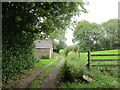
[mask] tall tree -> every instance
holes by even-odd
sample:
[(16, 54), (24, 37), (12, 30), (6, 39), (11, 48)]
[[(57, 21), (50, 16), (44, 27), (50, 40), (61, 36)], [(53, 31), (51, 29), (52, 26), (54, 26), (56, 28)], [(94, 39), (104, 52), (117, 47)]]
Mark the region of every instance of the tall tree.
[(77, 41), (79, 45), (81, 50), (84, 51), (88, 51), (89, 49), (93, 50), (94, 48), (94, 42), (97, 42), (98, 44), (98, 40), (101, 36), (100, 37), (101, 34), (99, 33), (103, 32), (101, 30), (101, 26), (95, 23), (91, 23), (87, 21), (83, 20), (83, 21), (78, 22), (78, 24), (77, 24), (73, 34), (74, 38), (73, 40), (74, 42)]
[(103, 30), (105, 31), (104, 34), (106, 36), (104, 36), (102, 41), (104, 46), (106, 46), (106, 49), (112, 49), (119, 48), (120, 46), (119, 47), (120, 43), (120, 40), (118, 36), (120, 33), (118, 30), (118, 19), (111, 19), (106, 22), (102, 23)]

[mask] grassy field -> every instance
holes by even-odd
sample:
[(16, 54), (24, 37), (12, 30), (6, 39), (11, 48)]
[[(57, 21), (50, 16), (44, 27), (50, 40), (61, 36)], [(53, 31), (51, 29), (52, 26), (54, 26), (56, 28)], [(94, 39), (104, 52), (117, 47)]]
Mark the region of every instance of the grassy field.
[[(106, 50), (108, 51), (103, 51), (93, 52), (90, 54), (118, 54), (119, 53), (120, 55), (120, 50)], [(93, 56), (92, 59), (116, 59), (120, 58), (120, 56)]]
[[(66, 57), (66, 61), (61, 70), (60, 75), (61, 75), (60, 86), (62, 88), (116, 88), (120, 87), (120, 80), (118, 76), (120, 76), (120, 74), (116, 71), (111, 70), (109, 71), (105, 71), (104, 68), (106, 68), (106, 67), (100, 68), (102, 67), (94, 67), (89, 70), (86, 65), (88, 62), (87, 63), (88, 56), (87, 58), (87, 53), (82, 53), (80, 54), (80, 58), (78, 58), (78, 54), (77, 53), (73, 53), (71, 54)], [(118, 50), (105, 50), (107, 51), (103, 51), (91, 52), (91, 54), (117, 54), (119, 53)], [(120, 58), (120, 57), (116, 56), (104, 56), (100, 57), (96, 56), (92, 59), (116, 59)], [(117, 62), (115, 61), (111, 61), (103, 62), (105, 61), (102, 61), (98, 62), (92, 62), (92, 64), (118, 64), (118, 60)], [(93, 79), (89, 82), (83, 79), (83, 75), (85, 75)], [(111, 69), (111, 67), (107, 67), (107, 68)]]
[[(92, 60), (91, 65), (99, 65), (102, 64), (100, 65), (114, 64), (120, 64), (120, 61), (93, 61)], [(120, 54), (120, 50), (105, 50), (107, 51), (103, 51), (91, 52), (91, 56), (93, 54)], [(120, 56), (92, 56), (91, 59), (120, 59)], [(80, 56), (80, 60), (84, 63), (82, 64), (87, 64), (88, 63), (87, 59), (88, 61), (88, 55), (87, 57), (88, 53), (81, 53)], [(115, 67), (107, 67), (110, 68), (117, 68)], [(77, 56), (77, 55), (76, 54), (76, 56)]]
[[(120, 64), (120, 61), (92, 61), (91, 64), (94, 65), (108, 65), (108, 64), (112, 65), (116, 64)], [(93, 52), (90, 54), (120, 54), (120, 50), (108, 50), (104, 51)], [(93, 59), (106, 59), (104, 60), (113, 59), (120, 59), (120, 56), (94, 56), (90, 58)], [(116, 69), (119, 67), (108, 67), (110, 66), (104, 68)], [(100, 68), (101, 68), (101, 67), (100, 66)], [(102, 68), (103, 68), (103, 67), (102, 66)]]

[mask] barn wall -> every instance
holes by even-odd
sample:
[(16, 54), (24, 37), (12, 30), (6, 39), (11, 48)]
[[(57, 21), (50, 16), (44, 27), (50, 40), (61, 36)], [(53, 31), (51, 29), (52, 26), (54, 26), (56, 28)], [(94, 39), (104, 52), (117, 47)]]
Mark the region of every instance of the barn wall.
[(50, 58), (54, 57), (53, 56), (53, 48), (50, 48)]
[(35, 52), (35, 57), (37, 58), (41, 58), (43, 56), (50, 56), (50, 49), (46, 48), (48, 49), (36, 49)]

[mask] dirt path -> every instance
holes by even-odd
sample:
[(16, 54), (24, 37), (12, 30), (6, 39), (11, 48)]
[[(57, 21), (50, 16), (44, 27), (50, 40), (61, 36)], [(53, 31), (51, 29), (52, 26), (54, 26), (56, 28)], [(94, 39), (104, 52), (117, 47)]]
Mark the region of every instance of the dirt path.
[(59, 72), (59, 68), (60, 69), (63, 62), (64, 62), (64, 58), (61, 56), (60, 56), (62, 59), (56, 66), (54, 69), (52, 69), (46, 77), (45, 80), (44, 78), (42, 84), (40, 88), (57, 88), (58, 87), (57, 82), (58, 84), (57, 80), (57, 76)]
[(14, 83), (12, 87), (11, 85), (11, 88), (27, 88), (34, 79), (46, 68), (55, 62), (58, 58), (57, 56), (56, 59), (50, 62), (50, 63), (43, 67), (37, 70), (33, 73), (29, 75), (29, 76), (24, 79), (19, 80), (19, 81)]

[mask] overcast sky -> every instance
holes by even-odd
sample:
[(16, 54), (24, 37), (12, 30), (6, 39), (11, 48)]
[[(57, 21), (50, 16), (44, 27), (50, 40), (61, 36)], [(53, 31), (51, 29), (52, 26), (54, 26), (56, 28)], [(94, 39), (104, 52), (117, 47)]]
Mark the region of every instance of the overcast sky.
[[(88, 11), (88, 13), (86, 14), (83, 13), (79, 16), (81, 17), (76, 17), (78, 21), (85, 20), (89, 21), (90, 22), (94, 22), (100, 24), (103, 22), (105, 22), (111, 19), (115, 19), (118, 18), (118, 1), (120, 1), (120, 0), (86, 0), (89, 1), (89, 5), (85, 6)], [(67, 29), (66, 36), (67, 40), (66, 43), (69, 47), (69, 45), (73, 45), (72, 41), (73, 35), (72, 36), (73, 31), (69, 29)]]

